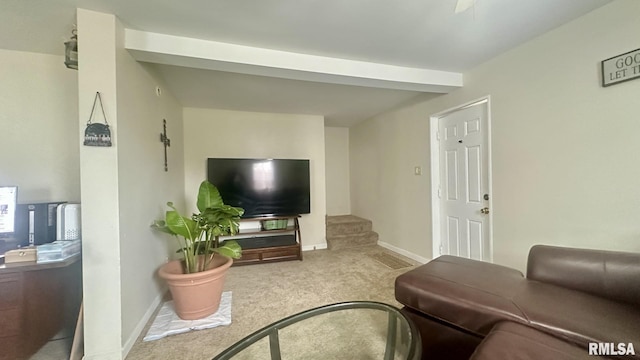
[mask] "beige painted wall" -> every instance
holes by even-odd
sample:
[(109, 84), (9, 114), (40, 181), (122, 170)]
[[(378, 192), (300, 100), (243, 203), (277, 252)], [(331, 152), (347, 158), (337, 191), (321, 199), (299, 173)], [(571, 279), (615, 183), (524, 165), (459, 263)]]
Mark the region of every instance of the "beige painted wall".
[(0, 50), (0, 141), (3, 149), (0, 153), (0, 184), (19, 186), (18, 202), (61, 201), (76, 202), (80, 200), (79, 146), (77, 141), (78, 127), (77, 72), (66, 68), (63, 63), (64, 58), (60, 56), (5, 50)]
[(101, 92), (105, 112), (114, 141), (114, 146), (106, 148), (81, 146), (80, 152), (83, 246), (83, 291), (85, 359), (118, 359), (121, 355), (121, 301), (119, 224), (118, 167), (117, 159), (118, 143), (118, 125), (116, 95), (116, 78), (115, 49), (116, 33), (114, 16), (78, 9), (77, 13), (78, 31), (83, 34), (79, 38), (79, 66), (78, 77), (80, 140), (84, 134), (84, 129), (97, 91)]
[[(429, 178), (427, 169), (429, 152), (427, 143), (429, 131), (428, 124), (421, 115), (415, 116), (410, 110), (403, 109), (390, 113), (381, 115), (350, 129), (351, 199), (352, 214), (372, 220), (374, 229), (379, 235), (379, 242), (385, 243), (421, 257), (430, 257), (430, 211)], [(415, 166), (420, 166), (423, 171), (421, 176), (414, 175)]]
[[(81, 146), (80, 153), (83, 218), (84, 331), (85, 345), (85, 359), (123, 359), (162, 297), (164, 286), (156, 278), (156, 270), (171, 253), (171, 239), (151, 231), (149, 227), (153, 220), (162, 217), (166, 201), (171, 200), (182, 203), (184, 184), (181, 107), (166, 90), (160, 98), (155, 95), (155, 86), (160, 85), (144, 67), (133, 60), (123, 46), (123, 26), (114, 15), (78, 9), (79, 49), (79, 101), (80, 115), (90, 113), (96, 91), (100, 91), (113, 139), (113, 146), (107, 148)], [(171, 171), (165, 174), (163, 164), (163, 148), (159, 140), (163, 118), (167, 119), (172, 145), (169, 151)], [(86, 118), (81, 115), (80, 121), (82, 135)], [(94, 121), (104, 122), (100, 114)]]
[[(153, 231), (148, 227), (154, 219), (164, 219), (167, 201), (173, 201), (179, 208), (184, 208), (184, 168), (182, 107), (163, 82), (143, 65), (135, 60), (124, 48), (124, 34), (122, 25), (118, 21), (117, 26), (116, 62), (117, 66), (118, 139), (118, 175), (120, 207), (119, 212), (121, 307), (123, 352), (127, 354), (164, 295), (166, 288), (164, 281), (158, 278), (156, 269), (169, 257), (175, 256), (176, 242), (174, 238), (165, 234)], [(172, 144), (167, 150), (169, 171), (164, 171), (164, 148), (158, 136), (163, 130), (163, 118), (167, 123), (167, 134)], [(156, 86), (161, 88), (161, 96), (156, 95)]]
[(325, 235), (325, 223), (326, 205), (324, 119), (320, 116), (247, 112), (209, 109), (184, 108), (183, 116), (184, 120), (185, 158), (185, 185), (186, 203), (191, 210), (195, 210), (196, 195), (199, 184), (206, 178), (206, 159), (210, 157), (231, 158), (286, 158), (310, 160), (311, 191), (311, 214), (303, 215), (300, 222), (303, 243), (303, 247), (308, 248), (326, 246)]
[[(465, 74), (465, 86), (451, 94), (380, 116), (351, 129), (351, 147), (352, 209), (355, 214), (372, 214), (382, 240), (427, 258), (431, 258), (429, 176), (425, 170), (418, 185), (411, 181), (417, 179), (407, 167), (410, 162), (421, 163), (427, 170), (429, 146), (428, 116), (487, 95), (491, 95), (493, 163), (494, 262), (524, 269), (529, 248), (538, 243), (580, 247), (640, 251), (640, 224), (638, 217), (640, 166), (635, 166), (640, 144), (635, 137), (640, 130), (637, 112), (637, 100), (640, 95), (640, 79), (606, 88), (600, 86), (599, 64), (601, 60), (638, 48), (637, 31), (640, 20), (640, 1), (618, 0), (502, 55)], [(401, 192), (409, 194), (401, 202), (388, 194)], [(410, 215), (404, 218), (396, 216), (399, 211)], [(380, 176), (378, 182), (370, 183), (373, 176)], [(362, 163), (379, 165), (374, 169)], [(394, 159), (405, 166), (392, 164)]]
[(349, 129), (341, 127), (325, 127), (326, 194), (326, 199), (327, 215), (346, 215), (351, 213), (350, 198), (349, 159)]

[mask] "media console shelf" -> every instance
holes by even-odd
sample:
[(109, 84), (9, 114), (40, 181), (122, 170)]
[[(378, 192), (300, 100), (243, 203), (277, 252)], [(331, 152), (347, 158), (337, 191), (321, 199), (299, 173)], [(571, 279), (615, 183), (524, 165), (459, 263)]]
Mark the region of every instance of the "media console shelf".
[(240, 222), (259, 222), (271, 220), (287, 220), (288, 226), (282, 229), (266, 230), (263, 228), (240, 229), (239, 234), (232, 239), (237, 241), (242, 248), (242, 258), (234, 260), (234, 265), (241, 265), (292, 260), (302, 260), (301, 242), (301, 238), (299, 222), (299, 215), (293, 216), (285, 216), (265, 217), (241, 219)]

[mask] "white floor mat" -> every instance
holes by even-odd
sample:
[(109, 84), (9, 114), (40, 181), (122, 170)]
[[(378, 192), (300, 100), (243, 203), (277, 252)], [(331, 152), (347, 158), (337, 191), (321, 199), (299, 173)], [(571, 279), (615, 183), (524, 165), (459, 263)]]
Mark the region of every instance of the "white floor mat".
[(231, 325), (231, 313), (232, 293), (228, 291), (222, 294), (220, 306), (217, 312), (205, 318), (196, 320), (183, 320), (178, 317), (173, 307), (173, 301), (165, 302), (155, 318), (153, 323), (143, 341), (150, 341), (160, 339), (172, 335), (188, 332), (194, 330), (199, 330), (211, 328), (219, 326)]

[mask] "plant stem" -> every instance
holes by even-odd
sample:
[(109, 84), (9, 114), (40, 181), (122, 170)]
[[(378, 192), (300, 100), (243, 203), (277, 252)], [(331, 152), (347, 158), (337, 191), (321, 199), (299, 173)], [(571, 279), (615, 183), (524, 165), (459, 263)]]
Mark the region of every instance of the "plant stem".
[(211, 250), (216, 247), (212, 247), (212, 242), (213, 232), (209, 229), (207, 229), (205, 234), (206, 238), (206, 243), (205, 252), (203, 258), (204, 258), (202, 271), (208, 269), (210, 263), (213, 258), (214, 254)]
[(182, 244), (178, 237), (178, 241), (181, 248), (183, 252), (185, 264), (185, 267), (186, 273), (190, 273), (194, 272), (192, 266), (193, 261), (188, 250), (188, 243), (187, 239), (184, 239), (184, 244)]

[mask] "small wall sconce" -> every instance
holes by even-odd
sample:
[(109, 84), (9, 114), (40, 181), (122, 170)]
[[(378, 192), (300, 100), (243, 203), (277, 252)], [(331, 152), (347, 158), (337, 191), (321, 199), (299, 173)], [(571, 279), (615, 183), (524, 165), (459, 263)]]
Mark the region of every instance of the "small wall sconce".
[(64, 43), (65, 47), (65, 60), (64, 62), (67, 68), (74, 69), (78, 70), (78, 53), (77, 34), (77, 30), (73, 28), (72, 32), (72, 36), (70, 40)]

